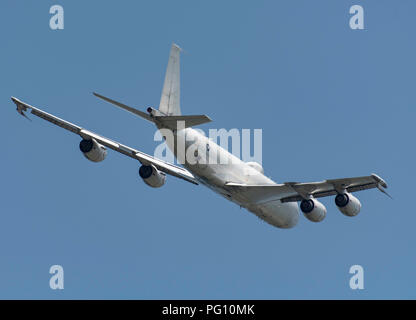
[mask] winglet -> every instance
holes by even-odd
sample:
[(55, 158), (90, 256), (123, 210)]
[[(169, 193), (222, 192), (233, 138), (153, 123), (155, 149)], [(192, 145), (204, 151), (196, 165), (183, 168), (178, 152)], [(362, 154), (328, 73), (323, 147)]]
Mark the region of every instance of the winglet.
[(180, 46), (175, 43), (172, 43), (172, 46), (175, 47), (181, 51), (183, 51), (183, 50)]
[(393, 199), (391, 195), (386, 192), (385, 188), (387, 188), (387, 184), (382, 178), (377, 175), (373, 173), (373, 174), (370, 175), (375, 179), (377, 183), (377, 187), (382, 193), (386, 194), (389, 198)]
[(382, 178), (377, 175), (373, 173), (371, 175), (382, 187), (387, 188), (387, 184)]
[(386, 192), (384, 188), (379, 184), (378, 183), (377, 187), (379, 190), (390, 198), (393, 199), (393, 198), (390, 194)]
[(23, 112), (27, 111), (27, 106), (18, 99), (12, 96), (11, 99), (16, 105), (17, 108), (16, 109), (18, 113), (30, 121), (32, 121), (31, 119), (27, 117), (27, 115)]

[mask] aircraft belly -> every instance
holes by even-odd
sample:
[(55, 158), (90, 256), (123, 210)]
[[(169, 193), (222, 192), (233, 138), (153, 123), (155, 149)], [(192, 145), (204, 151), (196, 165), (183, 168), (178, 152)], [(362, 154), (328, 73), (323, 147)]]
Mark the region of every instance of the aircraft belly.
[(299, 218), (299, 212), (297, 202), (281, 203), (279, 199), (264, 204), (256, 205), (252, 205), (249, 207), (247, 209), (258, 216), (260, 218), (272, 225), (281, 228), (291, 228), (295, 226), (298, 222)]
[(230, 201), (235, 203), (240, 206), (247, 209), (249, 212), (253, 213), (261, 219), (276, 227), (283, 228), (292, 228), (298, 223), (299, 215), (298, 205), (294, 202), (288, 203), (281, 203), (280, 200), (271, 201), (266, 203), (260, 204), (251, 203), (241, 194), (231, 192), (222, 186), (223, 178), (211, 176), (209, 178), (199, 177), (201, 183)]
[[(298, 221), (299, 215), (297, 203), (282, 203), (278, 200), (260, 204), (253, 203), (253, 201), (246, 198), (242, 193), (229, 191), (225, 185), (228, 182), (247, 184), (252, 183), (265, 184), (274, 184), (274, 182), (249, 166), (248, 168), (243, 162), (224, 164), (208, 164), (199, 162), (199, 156), (195, 156), (194, 163), (190, 164), (187, 160), (184, 165), (201, 183), (210, 189), (219, 194), (228, 200), (233, 202), (253, 213), (263, 220), (274, 226), (281, 228), (290, 228), (296, 225)], [(186, 129), (186, 130), (177, 132), (177, 134), (193, 134), (193, 131)], [(199, 143), (205, 144), (204, 138), (200, 138)], [(176, 157), (178, 155), (174, 152)]]

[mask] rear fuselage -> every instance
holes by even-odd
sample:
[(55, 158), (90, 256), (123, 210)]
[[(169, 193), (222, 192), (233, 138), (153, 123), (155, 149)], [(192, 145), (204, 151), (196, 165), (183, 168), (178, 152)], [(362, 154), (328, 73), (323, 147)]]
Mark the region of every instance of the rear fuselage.
[(282, 203), (278, 200), (271, 201), (264, 203), (257, 203), (249, 200), (242, 194), (227, 188), (226, 183), (234, 183), (254, 185), (275, 185), (276, 183), (257, 170), (212, 141), (207, 137), (198, 131), (191, 128), (173, 131), (173, 139), (166, 139), (167, 145), (181, 164), (191, 172), (198, 180), (202, 184), (231, 201), (248, 210), (272, 225), (281, 228), (291, 228), (297, 224), (299, 218), (298, 203)]

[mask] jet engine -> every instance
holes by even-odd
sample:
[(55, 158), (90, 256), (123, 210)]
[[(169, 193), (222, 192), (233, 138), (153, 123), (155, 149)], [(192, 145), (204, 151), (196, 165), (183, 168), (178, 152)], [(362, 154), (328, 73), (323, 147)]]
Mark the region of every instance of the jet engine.
[(99, 162), (103, 161), (106, 157), (107, 153), (107, 151), (106, 147), (96, 142), (96, 140), (92, 139), (82, 139), (79, 146), (81, 151), (87, 159), (93, 162)]
[(155, 166), (151, 165), (142, 165), (139, 170), (139, 174), (140, 176), (146, 184), (154, 188), (158, 188), (164, 185), (165, 184), (165, 180), (166, 178), (165, 173), (159, 171)]
[(309, 220), (313, 222), (319, 222), (323, 220), (325, 218), (326, 214), (326, 209), (324, 205), (320, 202), (315, 199), (309, 199), (305, 200), (302, 200), (300, 206), (301, 211), (303, 212), (305, 217)]
[(338, 194), (335, 198), (335, 203), (339, 210), (345, 215), (350, 217), (355, 216), (359, 213), (361, 208), (361, 204), (359, 200), (356, 197), (349, 193), (341, 193), (343, 194)]

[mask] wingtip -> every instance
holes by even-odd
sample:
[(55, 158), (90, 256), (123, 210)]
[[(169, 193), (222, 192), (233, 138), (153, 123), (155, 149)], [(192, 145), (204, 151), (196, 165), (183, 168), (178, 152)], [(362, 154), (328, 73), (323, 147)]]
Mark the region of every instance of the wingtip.
[(182, 49), (178, 44), (174, 43), (172, 43), (172, 47), (174, 47), (180, 50), (182, 50)]
[(108, 101), (109, 99), (106, 97), (96, 92), (92, 92), (95, 97)]
[(374, 173), (371, 174), (371, 175), (382, 187), (387, 188), (388, 188), (387, 184), (384, 179), (381, 178), (381, 177)]
[(385, 190), (384, 189), (381, 185), (377, 185), (377, 187), (379, 190), (380, 191), (390, 198), (391, 199), (393, 200), (393, 197)]
[(186, 54), (189, 52), (187, 51), (186, 51), (181, 47), (177, 44), (176, 43), (172, 43), (172, 48), (174, 48), (178, 50), (180, 52)]
[(388, 187), (387, 184), (384, 179), (381, 178), (381, 177), (374, 173), (372, 173), (371, 176), (375, 179), (377, 183), (376, 187), (383, 193), (391, 199), (393, 199), (393, 198), (385, 189), (389, 188)]

